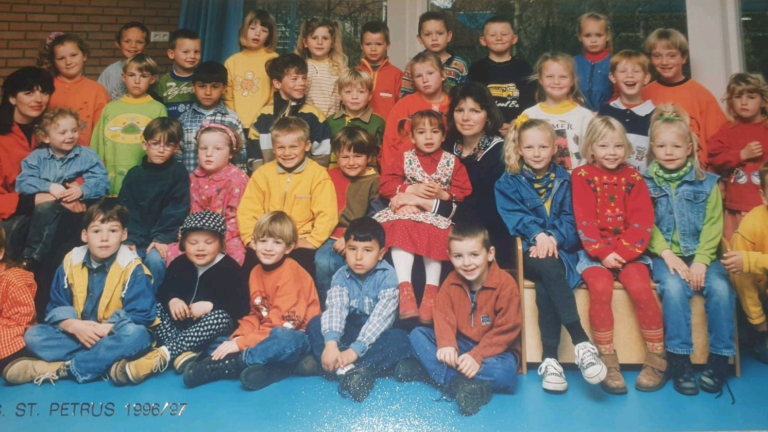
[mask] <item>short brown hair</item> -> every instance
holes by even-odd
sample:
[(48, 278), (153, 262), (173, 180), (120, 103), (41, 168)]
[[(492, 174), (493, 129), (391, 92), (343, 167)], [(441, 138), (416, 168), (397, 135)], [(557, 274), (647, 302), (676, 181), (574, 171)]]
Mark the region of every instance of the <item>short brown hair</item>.
[(343, 128), (333, 136), (331, 143), (332, 151), (338, 155), (343, 151), (348, 149), (357, 154), (362, 154), (368, 157), (373, 157), (378, 149), (376, 140), (365, 130), (358, 126), (350, 125)]
[(650, 56), (653, 50), (660, 44), (665, 44), (671, 48), (679, 51), (682, 56), (687, 57), (689, 56), (689, 45), (685, 36), (678, 30), (670, 28), (660, 28), (653, 31), (648, 37), (645, 42), (645, 50)]
[(135, 66), (139, 72), (147, 72), (154, 76), (158, 75), (159, 71), (159, 68), (156, 62), (148, 55), (143, 53), (141, 54), (137, 54), (127, 59), (123, 65), (123, 73), (127, 73), (130, 66)]
[(183, 137), (183, 129), (181, 124), (178, 120), (168, 117), (159, 117), (150, 121), (145, 128), (143, 132), (143, 137), (145, 141), (148, 141), (159, 136), (162, 141), (179, 144)]
[(490, 250), (491, 246), (490, 236), (486, 228), (478, 222), (459, 222), (452, 227), (449, 236), (449, 251), (451, 242), (455, 241), (476, 240), (480, 241), (485, 249)]
[(69, 108), (59, 107), (54, 108), (50, 108), (45, 111), (41, 117), (39, 123), (36, 125), (35, 130), (38, 140), (41, 141), (49, 135), (49, 131), (59, 120), (70, 117), (75, 119), (79, 126), (79, 116), (77, 112)]
[(97, 222), (101, 223), (114, 222), (119, 222), (124, 229), (126, 228), (129, 220), (129, 215), (127, 207), (120, 203), (117, 198), (105, 198), (99, 200), (88, 208), (84, 215), (82, 227), (86, 231), (91, 224)]
[(274, 142), (274, 137), (284, 135), (295, 134), (304, 142), (309, 141), (309, 126), (306, 121), (298, 117), (289, 116), (278, 119), (269, 130)]
[(385, 22), (379, 21), (372, 21), (364, 24), (361, 29), (360, 36), (360, 42), (363, 43), (363, 36), (365, 33), (378, 34), (383, 34), (385, 38), (386, 43), (390, 45), (390, 38), (389, 29)]
[(625, 62), (639, 65), (645, 74), (650, 74), (650, 62), (647, 55), (638, 51), (632, 50), (622, 50), (612, 56), (609, 65), (611, 75), (614, 73), (619, 64)]
[(257, 240), (262, 238), (269, 237), (282, 240), (288, 245), (295, 245), (298, 241), (298, 232), (295, 223), (288, 214), (282, 211), (273, 211), (267, 213), (260, 217), (256, 223), (253, 233), (253, 240)]

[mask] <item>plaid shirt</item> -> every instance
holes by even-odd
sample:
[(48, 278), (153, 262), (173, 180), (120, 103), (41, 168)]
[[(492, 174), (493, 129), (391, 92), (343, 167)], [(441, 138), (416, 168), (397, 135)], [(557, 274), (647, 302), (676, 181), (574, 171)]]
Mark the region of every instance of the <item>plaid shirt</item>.
[[(191, 175), (199, 165), (196, 144), (196, 135), (203, 123), (215, 123), (225, 125), (234, 129), (242, 138), (242, 143), (246, 142), (243, 133), (243, 126), (237, 114), (233, 111), (228, 109), (222, 101), (220, 104), (211, 112), (207, 114), (200, 107), (199, 103), (195, 103), (191, 108), (180, 116), (179, 120), (182, 124), (184, 135), (181, 145), (181, 151), (175, 155), (176, 159), (183, 164)], [(245, 172), (247, 154), (244, 145), (239, 153), (234, 156), (232, 163)]]
[(23, 335), (28, 328), (35, 324), (35, 305), (34, 300), (37, 287), (32, 274), (19, 268), (9, 268), (4, 264), (0, 263), (0, 324), (0, 359), (3, 359), (17, 352), (25, 346)]
[(356, 341), (349, 346), (359, 357), (363, 357), (369, 348), (385, 330), (391, 328), (397, 315), (399, 303), (398, 290), (398, 279), (392, 266), (382, 259), (368, 274), (363, 281), (346, 265), (339, 270), (333, 277), (326, 304), (328, 309), (323, 313), (321, 320), (321, 330), (326, 342), (331, 341), (339, 341), (344, 331), (347, 316), (351, 313), (363, 315), (368, 317), (360, 332)]

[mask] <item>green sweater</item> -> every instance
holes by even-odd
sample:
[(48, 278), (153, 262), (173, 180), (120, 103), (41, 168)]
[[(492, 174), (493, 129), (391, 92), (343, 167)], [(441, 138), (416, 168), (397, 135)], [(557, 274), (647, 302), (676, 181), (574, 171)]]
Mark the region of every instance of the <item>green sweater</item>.
[[(385, 122), (383, 118), (373, 112), (373, 110), (369, 105), (361, 115), (356, 117), (351, 117), (346, 114), (343, 109), (332, 115), (327, 118), (326, 122), (329, 126), (332, 138), (343, 128), (348, 125), (358, 126), (365, 130), (374, 137), (378, 147), (381, 147), (385, 126)], [(329, 168), (334, 168), (338, 166), (335, 153), (331, 152), (331, 156)], [(374, 156), (373, 161), (377, 159)]]
[[(721, 193), (719, 187), (715, 186), (709, 196), (706, 203), (706, 211), (701, 232), (699, 236), (699, 243), (695, 252), (694, 262), (698, 262), (708, 266), (716, 257), (717, 250), (722, 236), (723, 218), (723, 207)], [(678, 256), (683, 257), (682, 250), (679, 243), (678, 231), (676, 227), (671, 238), (671, 244), (667, 243), (658, 227), (654, 225), (648, 249), (649, 252), (659, 256), (664, 250), (669, 249)], [(673, 195), (679, 181), (670, 184)]]
[(94, 129), (90, 145), (102, 159), (108, 172), (110, 183), (109, 195), (117, 195), (120, 191), (124, 178), (129, 170), (140, 163), (145, 153), (142, 146), (143, 136), (143, 131), (150, 121), (158, 117), (166, 117), (167, 113), (165, 106), (147, 95), (137, 99), (125, 95), (121, 99), (111, 102), (104, 107), (102, 114)]

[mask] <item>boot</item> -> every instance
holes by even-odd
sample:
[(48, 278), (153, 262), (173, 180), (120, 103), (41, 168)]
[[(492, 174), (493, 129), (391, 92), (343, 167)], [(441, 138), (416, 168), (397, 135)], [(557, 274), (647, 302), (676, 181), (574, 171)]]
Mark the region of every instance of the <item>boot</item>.
[(419, 317), (421, 324), (429, 326), (433, 324), (433, 310), (438, 289), (438, 286), (426, 284), (419, 311)]
[(603, 363), (607, 369), (607, 374), (604, 380), (600, 384), (603, 390), (610, 394), (627, 394), (627, 387), (620, 370), (619, 360), (616, 352), (609, 354), (603, 354), (601, 357)]
[(375, 384), (375, 376), (371, 371), (365, 368), (356, 368), (341, 376), (338, 391), (343, 397), (350, 397), (357, 402), (361, 402), (365, 400), (372, 390)]
[(244, 388), (251, 391), (258, 390), (280, 381), (290, 376), (291, 368), (284, 365), (264, 365), (256, 364), (245, 368), (240, 375), (240, 380)]
[(411, 282), (401, 282), (398, 287), (399, 291), (399, 318), (402, 320), (413, 318), (419, 315), (418, 307), (416, 301), (415, 294)]
[(701, 390), (711, 393), (718, 393), (722, 391), (722, 388), (726, 381), (728, 369), (728, 365), (729, 357), (710, 353), (708, 359), (705, 369), (701, 375), (698, 382)]
[(226, 356), (222, 360), (214, 361), (210, 356), (201, 361), (197, 361), (188, 366), (183, 375), (184, 383), (187, 387), (192, 388), (207, 383), (224, 379), (236, 379), (247, 366), (243, 361), (241, 353), (233, 353)]
[(755, 344), (754, 349), (757, 355), (758, 360), (764, 364), (768, 364), (768, 332), (758, 332), (757, 340)]
[(678, 393), (691, 396), (700, 393), (694, 376), (692, 364), (689, 355), (685, 354), (679, 354), (667, 352), (669, 364), (669, 375), (673, 382), (674, 388)]
[(408, 382), (419, 381), (424, 382), (427, 380), (427, 376), (426, 372), (418, 360), (412, 357), (408, 357), (399, 361), (395, 369), (395, 377), (398, 382)]
[(299, 376), (305, 377), (312, 376), (319, 376), (323, 374), (323, 370), (319, 362), (315, 358), (312, 354), (308, 354), (301, 359), (297, 365), (295, 370), (295, 374)]
[(483, 406), (490, 402), (492, 395), (492, 387), (490, 382), (471, 379), (467, 378), (464, 375), (458, 374), (448, 384), (447, 392), (449, 396), (455, 400), (462, 415), (469, 416), (477, 414)]
[(165, 371), (169, 364), (169, 354), (166, 348), (157, 348), (152, 350), (144, 356), (136, 360), (128, 362), (125, 366), (126, 374), (131, 383), (136, 384), (140, 383), (150, 375), (160, 373)]
[(186, 368), (191, 364), (199, 357), (200, 353), (198, 352), (187, 351), (182, 353), (174, 360), (173, 365), (174, 369), (177, 374), (183, 374)]
[(67, 376), (67, 370), (64, 362), (48, 362), (28, 357), (23, 357), (9, 363), (2, 372), (2, 376), (5, 381), (10, 384), (21, 384), (33, 382), (39, 386), (48, 379), (53, 384), (59, 379)]
[(659, 354), (648, 352), (644, 364), (643, 368), (636, 381), (635, 388), (640, 391), (647, 392), (653, 392), (663, 388), (668, 379), (667, 370), (668, 366), (665, 351)]

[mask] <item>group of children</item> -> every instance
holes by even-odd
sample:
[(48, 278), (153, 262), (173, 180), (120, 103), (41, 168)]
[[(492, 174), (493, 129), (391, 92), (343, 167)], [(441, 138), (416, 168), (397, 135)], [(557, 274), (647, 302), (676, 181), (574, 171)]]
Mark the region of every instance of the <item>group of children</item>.
[[(544, 390), (563, 393), (568, 385), (557, 355), (562, 325), (573, 338), (577, 365), (587, 381), (615, 395), (627, 392), (613, 344), (612, 294), (614, 278), (623, 283), (633, 301), (648, 353), (635, 387), (642, 391), (659, 391), (670, 378), (679, 393), (720, 392), (726, 380), (728, 357), (734, 355), (734, 295), (729, 271), (749, 320), (759, 333), (758, 358), (768, 363), (768, 329), (762, 306), (766, 247), (760, 227), (766, 220), (768, 157), (768, 87), (758, 75), (735, 74), (727, 88), (728, 122), (713, 96), (681, 71), (688, 58), (687, 40), (674, 29), (657, 29), (648, 38), (644, 53), (627, 50), (612, 54), (610, 27), (606, 16), (588, 12), (577, 21), (584, 55), (544, 54), (533, 68), (510, 53), (518, 38), (509, 21), (495, 17), (486, 21), (480, 41), (490, 54), (472, 65), (446, 51), (452, 35), (444, 15), (431, 11), (420, 16), (418, 40), (426, 49), (411, 60), (404, 74), (388, 61), (389, 32), (380, 21), (362, 26), (363, 61), (349, 69), (338, 22), (315, 18), (303, 23), (296, 53), (277, 55), (277, 22), (267, 11), (249, 12), (239, 33), (242, 50), (224, 63), (200, 62), (200, 40), (194, 32), (181, 29), (172, 35), (168, 52), (174, 68), (158, 80), (158, 65), (143, 53), (149, 31), (141, 23), (129, 23), (119, 30), (115, 41), (125, 58), (107, 67), (97, 83), (82, 76), (89, 47), (75, 34), (53, 34), (46, 42), (40, 61), (56, 75), (50, 106), (36, 126), (39, 147), (24, 160), (15, 186), (19, 193), (36, 196), (30, 231), (19, 265), (33, 270), (48, 256), (63, 213), (84, 213), (80, 246), (68, 253), (54, 276), (44, 322), (35, 326), (31, 277), (10, 260), (4, 232), (0, 231), (0, 316), (14, 316), (14, 325), (2, 332), (2, 378), (14, 384), (71, 378), (84, 383), (106, 374), (117, 384), (137, 384), (172, 365), (188, 387), (236, 377), (247, 390), (258, 390), (292, 374), (338, 378), (340, 393), (362, 402), (372, 390), (377, 377), (394, 374), (397, 380), (435, 383), (468, 415), (477, 413), (494, 392), (513, 392), (520, 362), (521, 300), (514, 280), (497, 265), (487, 226), (469, 222), (453, 224), (451, 217), (463, 200), (494, 185), (496, 209), (508, 232), (523, 241), (525, 276), (535, 282), (543, 355), (539, 372)], [(446, 116), (486, 114), (499, 131), (484, 131), (489, 143), (503, 136), (506, 173), (480, 185), (472, 183), (462, 160), (447, 150)], [(692, 373), (689, 299), (696, 290), (706, 295), (710, 358), (697, 383)], [(572, 289), (583, 282), (589, 287), (592, 342), (582, 326)], [(476, 99), (461, 96), (467, 80), (482, 83), (495, 106), (478, 108)], [(416, 255), (422, 258), (426, 280), (420, 302), (411, 277)], [(395, 322), (418, 317), (422, 325), (408, 334)], [(454, 270), (442, 281), (442, 261), (450, 261)], [(705, 167), (724, 176), (725, 208), (718, 178)], [(656, 280), (662, 308), (652, 293), (651, 279)], [(650, 63), (660, 76), (650, 85)]]

